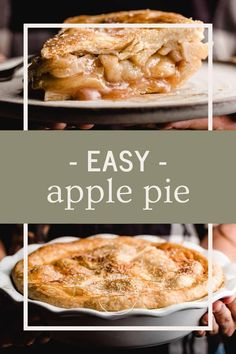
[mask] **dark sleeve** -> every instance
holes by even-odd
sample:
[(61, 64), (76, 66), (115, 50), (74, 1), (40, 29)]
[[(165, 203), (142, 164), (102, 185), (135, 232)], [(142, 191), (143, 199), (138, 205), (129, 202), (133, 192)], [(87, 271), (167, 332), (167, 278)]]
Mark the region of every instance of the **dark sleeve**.
[(22, 225), (18, 224), (0, 224), (0, 240), (2, 241), (5, 248), (7, 254), (13, 254), (19, 249), (23, 246), (23, 239), (22, 234), (23, 236), (23, 230)]
[(67, 0), (66, 4), (62, 1), (54, 0), (50, 0), (50, 6), (48, 6), (48, 0), (40, 0), (39, 2), (31, 1), (27, 1), (27, 7), (22, 5), (22, 1), (16, 0), (11, 0), (12, 13), (11, 20), (11, 29), (14, 31), (22, 31), (22, 23), (62, 23), (65, 18), (78, 15), (85, 14), (91, 15), (112, 12), (130, 10), (145, 9), (149, 8), (150, 9), (164, 11), (178, 12), (188, 17), (194, 17), (192, 5), (192, 1), (187, 1), (161, 0), (157, 1), (153, 0), (147, 0), (141, 4), (136, 0), (123, 1), (121, 0), (114, 0), (110, 1), (104, 0), (96, 1), (98, 0), (89, 0), (77, 2), (78, 1)]
[(10, 13), (10, 0), (0, 0), (0, 28), (7, 28), (9, 23)]
[(207, 233), (207, 229), (205, 225), (206, 224), (194, 224), (195, 227), (197, 232), (200, 239), (204, 239), (203, 238)]
[(48, 236), (50, 240), (51, 239), (62, 236), (73, 236), (86, 237), (97, 234), (102, 233), (108, 233), (122, 235), (131, 236), (135, 235), (144, 234), (157, 235), (166, 236), (170, 234), (170, 224), (109, 224), (62, 224), (60, 225), (51, 225)]

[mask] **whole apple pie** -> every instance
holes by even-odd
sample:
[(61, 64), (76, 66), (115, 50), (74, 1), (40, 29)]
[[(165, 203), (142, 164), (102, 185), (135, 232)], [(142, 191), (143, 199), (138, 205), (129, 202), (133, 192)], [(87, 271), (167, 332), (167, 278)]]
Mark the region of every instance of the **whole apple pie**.
[(186, 18), (180, 14), (149, 10), (139, 10), (137, 11), (120, 12), (93, 16), (80, 16), (67, 19), (66, 23), (110, 24), (123, 23), (125, 28), (65, 28), (44, 44), (40, 56), (34, 59), (29, 70), (29, 75), (32, 89), (44, 91), (44, 100), (77, 100), (118, 99), (152, 93), (167, 93), (181, 85), (200, 68), (202, 60), (207, 57), (207, 44), (202, 42), (204, 37), (202, 28), (126, 28), (125, 24), (201, 24), (202, 22)]
[[(48, 303), (63, 308), (89, 308), (104, 311), (116, 311), (135, 308), (156, 309), (171, 305), (200, 299), (208, 294), (208, 261), (201, 253), (183, 246), (166, 242), (158, 243), (132, 237), (122, 236), (110, 239), (99, 237), (83, 239), (71, 242), (50, 244), (40, 248), (29, 255), (28, 260), (28, 290), (30, 298)], [(12, 276), (17, 289), (23, 293), (23, 260), (17, 263), (12, 272)], [(224, 284), (224, 277), (221, 267), (214, 263), (213, 270), (213, 292), (218, 289)]]

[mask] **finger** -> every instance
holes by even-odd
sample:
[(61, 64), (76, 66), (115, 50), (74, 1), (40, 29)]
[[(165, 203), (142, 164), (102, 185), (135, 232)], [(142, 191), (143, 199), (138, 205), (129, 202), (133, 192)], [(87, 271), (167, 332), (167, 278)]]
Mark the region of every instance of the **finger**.
[(226, 297), (220, 300), (223, 302), (223, 303), (227, 305), (230, 304), (235, 301), (236, 298), (233, 296), (229, 296), (231, 297)]
[[(201, 318), (200, 323), (201, 325), (206, 326), (208, 323), (208, 315), (207, 313)], [(195, 332), (194, 333), (196, 337), (202, 337), (206, 335), (206, 331), (204, 330), (200, 330)]]
[[(200, 119), (186, 120), (174, 122), (169, 123), (165, 125), (164, 129), (170, 130), (169, 129), (191, 130), (207, 130), (208, 128), (208, 119), (206, 118), (202, 118)], [(236, 120), (234, 119), (230, 116), (218, 116), (213, 118), (213, 130), (236, 130)]]
[(235, 325), (230, 311), (223, 302), (219, 301), (216, 301), (213, 305), (213, 311), (216, 321), (219, 326), (220, 332), (225, 335), (227, 336), (231, 336), (233, 333), (235, 329)]
[(93, 128), (95, 126), (92, 124), (70, 124), (70, 125), (68, 124), (65, 129), (68, 130), (76, 130), (74, 129), (80, 130), (78, 129), (83, 130), (89, 130)]
[[(216, 321), (214, 316), (213, 315), (212, 322), (212, 330), (208, 332), (210, 335), (214, 335), (218, 333), (219, 331), (219, 326)], [(202, 318), (201, 320), (201, 324), (207, 326), (209, 321), (209, 316), (207, 312)]]
[(94, 126), (94, 124), (68, 124), (64, 122), (58, 122), (54, 123), (48, 122), (41, 122), (37, 121), (35, 122), (31, 122), (30, 130), (66, 130), (64, 129), (70, 130), (75, 129), (88, 130), (93, 128)]
[(93, 128), (94, 126), (94, 124), (82, 124), (84, 125), (79, 125), (78, 127), (83, 130), (88, 130)]
[(66, 128), (67, 124), (65, 123), (54, 123), (46, 122), (36, 121), (32, 121), (34, 122), (30, 122), (29, 130), (64, 130)]
[(169, 130), (169, 129), (192, 130), (207, 130), (208, 128), (208, 119), (206, 118), (202, 118), (200, 119), (186, 120), (168, 123), (165, 127), (165, 129)]
[(65, 123), (54, 123), (50, 125), (49, 124), (48, 129), (55, 130), (64, 130), (66, 128), (67, 124)]
[(213, 315), (212, 322), (212, 329), (213, 330), (209, 331), (209, 335), (215, 335), (219, 333), (219, 326), (217, 322), (216, 321), (215, 317)]
[(213, 122), (213, 129), (216, 130), (236, 130), (236, 120), (234, 119), (230, 116), (220, 116), (218, 117), (214, 117)]
[(48, 125), (47, 128), (44, 129), (49, 130), (71, 130), (75, 129), (88, 130), (92, 129), (94, 126), (94, 124), (75, 124), (57, 123), (53, 123), (55, 124)]
[(201, 320), (201, 324), (205, 326), (209, 325), (208, 324), (208, 313), (206, 313), (202, 316)]
[(227, 304), (227, 306), (231, 313), (231, 315), (235, 323), (235, 329), (236, 327), (236, 298), (233, 298), (235, 299), (231, 302)]

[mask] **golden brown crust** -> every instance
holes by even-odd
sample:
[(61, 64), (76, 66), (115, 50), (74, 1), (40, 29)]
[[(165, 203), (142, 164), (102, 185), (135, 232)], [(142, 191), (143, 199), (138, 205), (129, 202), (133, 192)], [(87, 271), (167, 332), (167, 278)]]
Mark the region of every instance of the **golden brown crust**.
[[(203, 38), (203, 28), (127, 28), (64, 28), (55, 36), (46, 42), (41, 51), (41, 56), (34, 61), (30, 68), (30, 76), (33, 89), (41, 89), (45, 91), (45, 100), (69, 99), (82, 100), (104, 98), (123, 98), (148, 93), (157, 93), (168, 92), (182, 84), (201, 67), (201, 61), (207, 57), (207, 45), (201, 42)], [(67, 19), (66, 23), (174, 23), (202, 23), (198, 21), (194, 21), (178, 14), (149, 10), (122, 12), (92, 16), (79, 16)]]
[[(188, 301), (193, 301), (208, 295), (208, 263), (206, 258), (198, 252), (186, 248), (180, 245), (169, 243), (160, 244), (141, 239), (123, 236), (114, 239), (90, 238), (67, 243), (58, 243), (44, 246), (29, 255), (29, 261), (28, 265), (29, 297), (33, 299), (49, 303), (59, 307), (70, 308), (91, 308), (102, 311), (117, 311), (132, 308), (141, 308), (154, 309)], [(18, 291), (23, 292), (23, 261), (19, 261), (11, 273)], [(222, 286), (224, 279), (223, 272), (219, 266), (214, 265), (213, 272), (213, 292)]]

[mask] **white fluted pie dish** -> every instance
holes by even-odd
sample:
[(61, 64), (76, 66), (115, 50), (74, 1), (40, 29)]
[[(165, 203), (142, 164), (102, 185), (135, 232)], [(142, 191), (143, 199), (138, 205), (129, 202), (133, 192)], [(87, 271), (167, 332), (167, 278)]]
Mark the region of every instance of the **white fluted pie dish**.
[[(135, 309), (113, 312), (99, 311), (87, 308), (73, 308), (67, 309), (54, 306), (45, 302), (29, 299), (29, 303), (46, 310), (45, 325), (56, 326), (108, 326), (112, 327), (117, 326), (148, 326), (197, 326), (201, 317), (207, 310), (207, 298), (205, 298), (195, 301), (181, 303), (158, 309)], [(143, 330), (138, 332), (133, 330), (125, 331), (103, 331), (100, 327), (99, 331), (93, 331), (92, 335), (93, 339), (93, 345), (99, 346), (122, 347), (137, 347), (158, 345), (169, 342), (188, 334), (190, 330), (183, 329), (163, 331), (147, 331)], [(0, 288), (10, 296), (15, 302), (23, 302), (23, 296), (16, 289), (11, 278), (11, 272), (16, 263), (23, 258), (23, 251), (22, 249), (14, 255), (6, 257), (0, 262)], [(213, 301), (236, 293), (236, 264), (232, 264), (228, 258), (222, 253), (218, 251), (213, 251), (213, 260), (222, 266), (225, 276), (225, 285), (213, 294)], [(77, 343), (81, 345), (91, 345), (91, 333), (88, 331), (68, 331), (64, 333), (60, 332), (54, 332), (53, 336), (62, 341)], [(197, 251), (207, 256), (207, 251), (192, 243), (185, 242), (181, 245)], [(134, 236), (154, 242), (164, 242), (159, 237), (146, 235)], [(74, 237), (64, 237), (55, 239), (48, 243), (69, 242), (79, 239)], [(30, 253), (45, 245), (39, 244), (34, 244), (27, 247)], [(105, 234), (98, 237), (111, 238), (118, 237), (115, 235)]]

